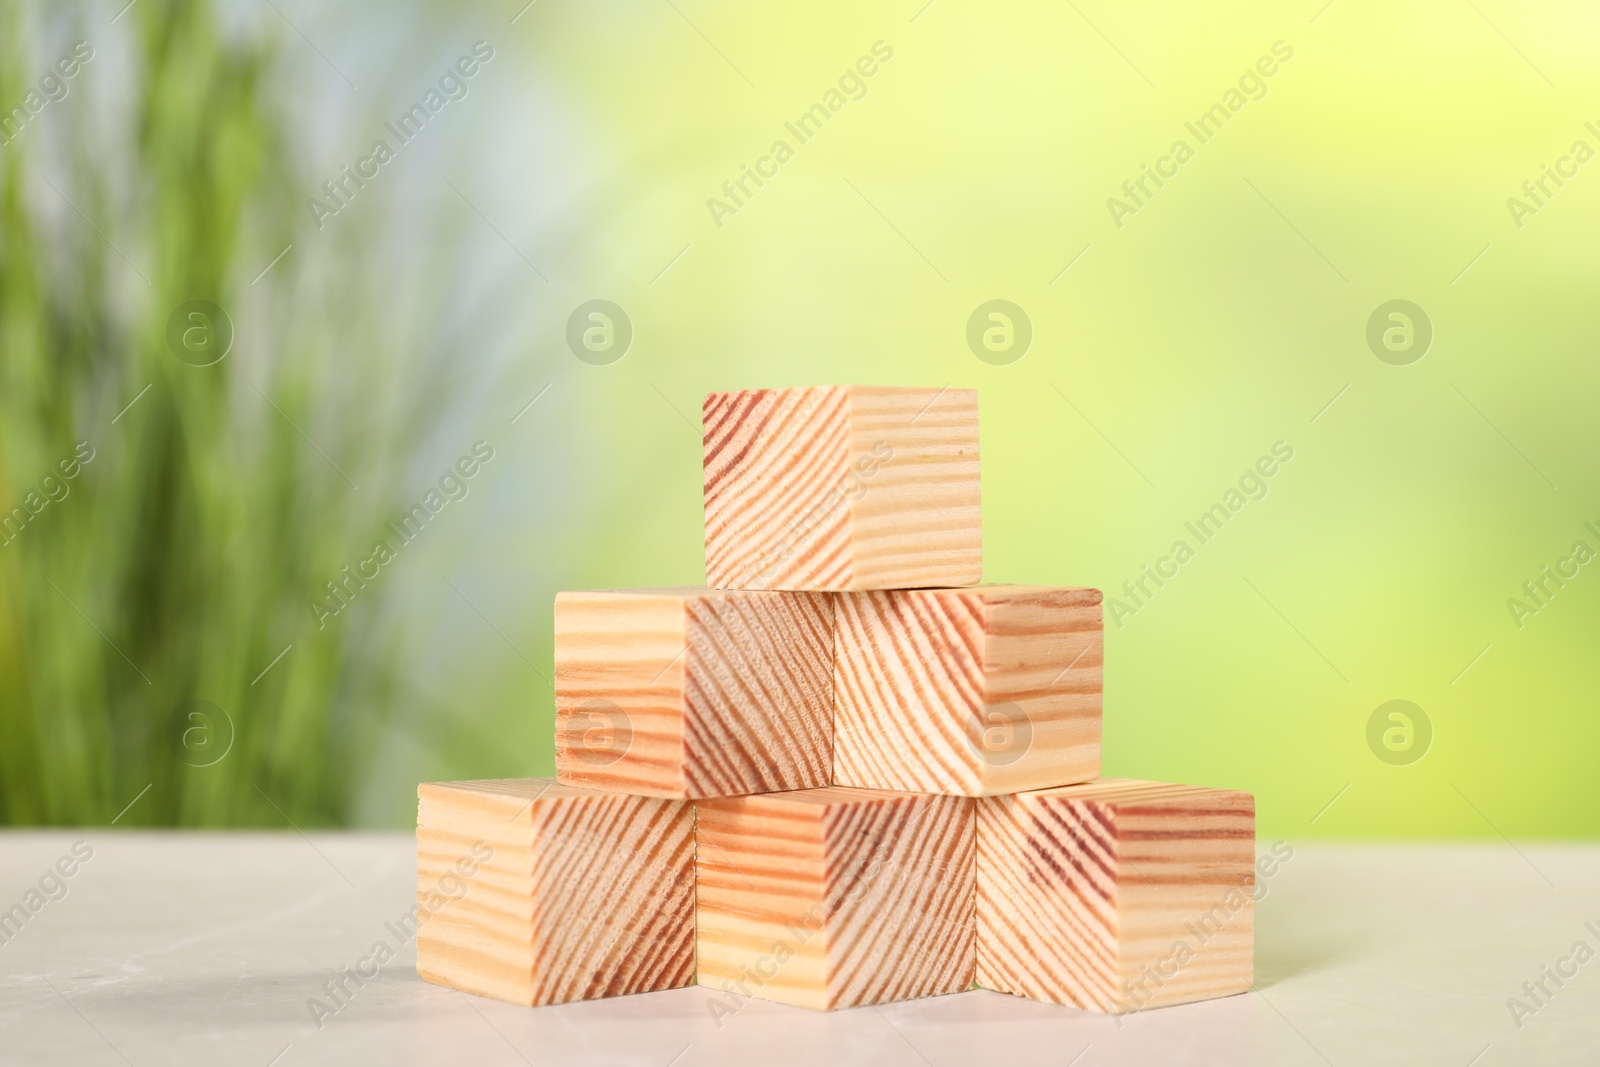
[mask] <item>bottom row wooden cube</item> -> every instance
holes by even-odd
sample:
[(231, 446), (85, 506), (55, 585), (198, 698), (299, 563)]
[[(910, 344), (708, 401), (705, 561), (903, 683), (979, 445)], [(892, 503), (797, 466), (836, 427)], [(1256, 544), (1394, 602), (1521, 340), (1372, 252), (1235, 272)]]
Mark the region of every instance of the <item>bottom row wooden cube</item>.
[(1097, 1011), (1118, 1013), (1242, 993), (1253, 981), (1254, 799), (1249, 793), (1143, 781), (1114, 779), (980, 800), (978, 811), (977, 888), (977, 983), (986, 988)]
[(687, 802), (607, 793), (562, 785), (550, 778), (422, 784), (419, 788), (417, 971), (426, 981), (509, 1002), (532, 1006), (687, 986), (693, 978), (693, 810)]
[(975, 967), (973, 802), (968, 798), (833, 787), (697, 802), (696, 931), (699, 985), (823, 1011), (963, 991), (971, 986)]
[(1250, 793), (1119, 779), (979, 799), (836, 787), (689, 802), (604, 793), (540, 779), (425, 784), (419, 788), (417, 968), (425, 980), (515, 1003), (537, 1005), (701, 984), (731, 994), (826, 1010), (957, 992), (972, 985), (1102, 1012), (1124, 1012), (1244, 992), (1253, 979), (1254, 802)]

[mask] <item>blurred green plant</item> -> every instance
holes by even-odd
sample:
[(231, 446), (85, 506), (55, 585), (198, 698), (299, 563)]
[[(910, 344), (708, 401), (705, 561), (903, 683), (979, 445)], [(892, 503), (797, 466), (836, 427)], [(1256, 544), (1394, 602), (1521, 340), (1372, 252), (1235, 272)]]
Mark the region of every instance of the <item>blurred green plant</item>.
[[(400, 329), (356, 258), (332, 281), (292, 254), (252, 281), (295, 237), (299, 206), (284, 119), (271, 108), (275, 47), (222, 35), (210, 4), (144, 0), (116, 27), (95, 26), (89, 45), (103, 56), (115, 42), (132, 63), (89, 62), (64, 101), (51, 103), (0, 151), (0, 508), (14, 517), (0, 543), (0, 821), (15, 824), (106, 823), (131, 824), (325, 826), (343, 821), (392, 702), (397, 629), (365, 602), (319, 631), (308, 603), (344, 565), (370, 549), (397, 481), (403, 442), (417, 435), (430, 385), (416, 380), (384, 335)], [(52, 10), (34, 22), (9, 3), (0, 18), (0, 108), (20, 100), (70, 42), (89, 35)], [(178, 358), (168, 340), (168, 321), (179, 306), (200, 299), (222, 306), (239, 330), (230, 354), (208, 367)], [(69, 480), (60, 464), (81, 446), (93, 455)], [(341, 240), (357, 248), (363, 232), (351, 221)]]

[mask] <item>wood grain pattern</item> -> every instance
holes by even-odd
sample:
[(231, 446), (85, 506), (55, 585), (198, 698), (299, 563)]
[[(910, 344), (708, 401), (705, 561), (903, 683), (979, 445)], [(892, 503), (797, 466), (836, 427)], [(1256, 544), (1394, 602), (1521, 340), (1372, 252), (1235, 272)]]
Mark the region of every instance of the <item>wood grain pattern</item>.
[(1092, 589), (1010, 585), (938, 590), (878, 591), (838, 594), (836, 608), (834, 782), (842, 785), (977, 796), (1029, 790), (1089, 780), (1099, 773), (1102, 707), (1103, 630), (1101, 592)]
[(693, 975), (693, 810), (687, 802), (611, 794), (561, 785), (551, 778), (421, 784), (419, 788), (417, 972), (426, 981), (517, 1004), (535, 1006), (687, 986)]
[(795, 592), (707, 590), (702, 588), (559, 593), (555, 603), (556, 768), (564, 783), (646, 795), (699, 798), (827, 785), (831, 774), (833, 602), (827, 595)]
[(696, 931), (698, 982), (726, 995), (732, 1011), (742, 997), (754, 996), (818, 1010), (873, 1004), (960, 991), (970, 987), (974, 971), (974, 812), (969, 799), (832, 788), (697, 802)]
[(1123, 779), (1109, 779), (1061, 788), (982, 799), (977, 802), (977, 983), (991, 989), (1102, 1012), (1119, 1013), (1234, 994), (1249, 990), (1253, 980), (1254, 800), (1250, 793)]
[(971, 585), (981, 578), (981, 537), (977, 393), (973, 390), (835, 386), (711, 393), (703, 401), (707, 581), (712, 587), (831, 590)]

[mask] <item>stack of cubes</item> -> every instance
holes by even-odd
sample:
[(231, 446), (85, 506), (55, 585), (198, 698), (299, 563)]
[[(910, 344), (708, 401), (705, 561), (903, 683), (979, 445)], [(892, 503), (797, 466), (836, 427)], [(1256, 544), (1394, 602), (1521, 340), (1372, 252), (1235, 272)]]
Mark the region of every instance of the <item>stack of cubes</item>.
[(555, 600), (556, 778), (422, 784), (418, 820), (418, 972), (425, 980), (514, 1003), (537, 1005), (699, 985), (824, 1011), (985, 988), (1101, 1012), (1122, 1012), (1244, 992), (1253, 979), (1254, 800), (1248, 792), (1100, 778), (1103, 642), (1101, 592), (1089, 588), (982, 584), (977, 395), (973, 390), (819, 387), (713, 393), (703, 404), (707, 587), (561, 593)]

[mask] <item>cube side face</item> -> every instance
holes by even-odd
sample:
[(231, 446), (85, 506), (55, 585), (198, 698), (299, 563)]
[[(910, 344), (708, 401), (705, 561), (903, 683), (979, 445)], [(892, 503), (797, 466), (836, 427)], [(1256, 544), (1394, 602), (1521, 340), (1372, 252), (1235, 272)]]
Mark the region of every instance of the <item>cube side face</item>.
[(1107, 818), (1091, 805), (1035, 794), (982, 797), (977, 802), (977, 983), (987, 988), (1049, 1002), (1100, 1011), (1115, 1011), (1120, 882), (1117, 874), (1116, 847)]
[(685, 797), (684, 762), (685, 598), (674, 593), (620, 592), (560, 592), (555, 601), (555, 639), (556, 771), (561, 783), (644, 795), (666, 797)]
[(528, 816), (517, 817), (518, 798), (484, 793), (446, 783), (425, 783), (420, 787), (417, 833), (417, 973), (425, 981), (524, 1006), (536, 1004), (533, 941), (533, 830)]
[(1245, 792), (1173, 786), (1169, 793), (1111, 805), (1121, 851), (1122, 919), (1118, 958), (1119, 1010), (1138, 1010), (1247, 992), (1253, 983), (1253, 923), (1255, 872), (1254, 798)]
[(978, 592), (963, 590), (847, 592), (836, 597), (834, 782), (846, 786), (971, 796), (981, 789), (977, 763), (979, 738), (968, 727), (979, 720), (984, 685), (982, 676), (983, 612)]
[(850, 514), (847, 498), (849, 392), (843, 386), (736, 391), (708, 394), (703, 405), (703, 473), (707, 585), (717, 588), (828, 590), (849, 588), (854, 576), (849, 542)]
[(983, 587), (985, 610), (983, 667), (984, 693), (981, 724), (968, 730), (977, 741), (979, 792), (983, 795), (1020, 792), (1088, 781), (1100, 774), (1103, 695), (1103, 617), (1099, 590), (1059, 587), (995, 587)]
[(962, 797), (907, 794), (856, 800), (829, 806), (825, 820), (827, 944), (827, 1008), (854, 1007), (957, 992), (970, 988), (975, 969), (975, 827), (973, 801)]
[(536, 802), (533, 884), (534, 1004), (549, 1004), (684, 987), (692, 982), (694, 929), (693, 808), (686, 801), (606, 794), (592, 798)]
[(827, 962), (824, 899), (823, 807), (785, 803), (781, 794), (696, 802), (695, 897), (695, 937), (697, 982), (705, 987), (820, 1010), (828, 1008)]
[(849, 437), (846, 475), (853, 574), (848, 585), (827, 588), (877, 589), (969, 586), (981, 581), (982, 565), (978, 408), (977, 390), (947, 389), (943, 390), (854, 386), (849, 389)]
[(685, 668), (684, 785), (686, 795), (698, 798), (813, 788), (829, 784), (832, 770), (833, 602), (826, 594), (779, 592), (744, 592), (693, 597), (686, 602), (687, 661)]

